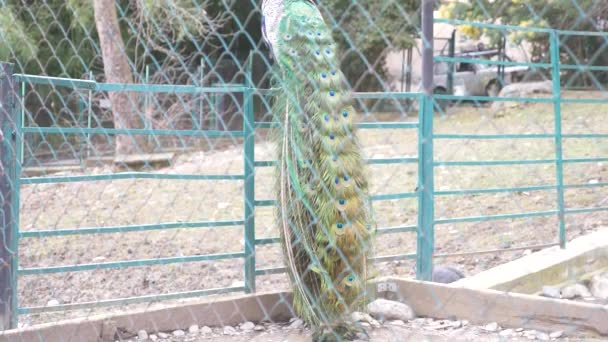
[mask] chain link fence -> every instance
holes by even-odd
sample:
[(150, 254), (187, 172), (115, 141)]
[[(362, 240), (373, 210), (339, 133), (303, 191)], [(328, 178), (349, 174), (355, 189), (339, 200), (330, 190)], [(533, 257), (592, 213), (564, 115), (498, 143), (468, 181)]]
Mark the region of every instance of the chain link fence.
[[(301, 298), (311, 299), (317, 315), (331, 304), (373, 340), (463, 339), (468, 340), (584, 339), (606, 334), (608, 227), (608, 90), (608, 5), (598, 0), (519, 1), (321, 0), (314, 3), (328, 28), (327, 38), (322, 24), (307, 33), (312, 1), (269, 1), (293, 18), (295, 31), (276, 31), (282, 45), (269, 46), (263, 31), (293, 29), (262, 20), (260, 1), (247, 0), (110, 1), (0, 1), (0, 85), (1, 163), (0, 326), (0, 341), (145, 341), (245, 341), (307, 341), (317, 328), (303, 313)], [(281, 171), (289, 173), (291, 201), (281, 201)], [(330, 327), (329, 341), (342, 335), (333, 318), (324, 318), (317, 325)], [(283, 121), (285, 101), (296, 123)], [(305, 224), (276, 218), (307, 218)], [(360, 226), (346, 245), (343, 237)], [(322, 81), (337, 72), (338, 81)], [(296, 250), (295, 268), (289, 253)]]

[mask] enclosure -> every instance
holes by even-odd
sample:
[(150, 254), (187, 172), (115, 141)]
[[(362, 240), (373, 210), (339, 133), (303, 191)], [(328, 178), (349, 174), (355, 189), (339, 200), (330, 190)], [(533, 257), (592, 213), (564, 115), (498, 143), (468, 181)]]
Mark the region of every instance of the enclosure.
[[(15, 25), (0, 24), (1, 65), (0, 89), (2, 228), (0, 302), (3, 329), (24, 328), (66, 319), (130, 312), (151, 312), (166, 305), (195, 305), (196, 301), (230, 303), (232, 293), (252, 295), (289, 290), (274, 212), (275, 152), (273, 134), (281, 130), (270, 113), (274, 97), (281, 96), (281, 86), (273, 86), (268, 48), (261, 42), (259, 5), (254, 1), (178, 1), (165, 4), (96, 0), (94, 9), (76, 2), (47, 1), (34, 5), (8, 1), (2, 11)], [(377, 227), (373, 260), (377, 275), (431, 281), (435, 266), (453, 265), (468, 277), (554, 246), (568, 250), (569, 241), (608, 227), (608, 122), (606, 6), (599, 1), (562, 1), (557, 5), (508, 1), (518, 12), (500, 23), (491, 14), (507, 11), (494, 2), (477, 0), (458, 4), (446, 1), (422, 6), (419, 1), (360, 2), (319, 1), (319, 7), (343, 52), (341, 62), (356, 104), (358, 130), (371, 179), (371, 199)], [(495, 97), (433, 93), (433, 62), (477, 64), (498, 69), (496, 81), (504, 91)], [(441, 54), (432, 31), (443, 24), (493, 44), (509, 40), (507, 54), (530, 54), (526, 60), (497, 59)], [(402, 92), (392, 87), (386, 52), (419, 49), (424, 76), (418, 92)], [(219, 333), (188, 332), (185, 337), (236, 340), (239, 333), (227, 333), (223, 327), (239, 323), (218, 318)], [(523, 80), (507, 80), (500, 71), (509, 66), (529, 68)], [(104, 44), (103, 25), (112, 25), (112, 16), (122, 38)], [(293, 314), (288, 297), (267, 297), (280, 302), (267, 304)], [(415, 334), (420, 325), (413, 320), (391, 335)], [(566, 24), (549, 20), (561, 6), (567, 9)], [(107, 70), (108, 58), (129, 69), (121, 74)], [(571, 323), (573, 337), (580, 333), (580, 322), (564, 314), (564, 324)], [(437, 298), (445, 298), (441, 288), (431, 283), (415, 291), (437, 291)], [(234, 304), (233, 311), (249, 322), (248, 309)], [(527, 92), (520, 84), (544, 84)], [(108, 56), (108, 46), (114, 45), (114, 56)], [(185, 331), (190, 322), (176, 322)], [(448, 8), (451, 18), (439, 18)], [(404, 58), (400, 76), (407, 73)]]

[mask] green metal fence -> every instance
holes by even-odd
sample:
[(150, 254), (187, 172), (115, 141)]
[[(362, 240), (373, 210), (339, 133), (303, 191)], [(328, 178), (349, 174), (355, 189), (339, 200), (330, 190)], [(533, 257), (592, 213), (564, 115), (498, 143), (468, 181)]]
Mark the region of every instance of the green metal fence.
[[(11, 287), (17, 293), (19, 277), (24, 276), (136, 267), (240, 258), (244, 259), (243, 285), (183, 292), (47, 306), (21, 307), (17, 296), (11, 296), (11, 312), (24, 315), (139, 303), (233, 292), (256, 292), (256, 276), (285, 273), (284, 267), (256, 268), (255, 258), (256, 246), (279, 243), (279, 237), (255, 238), (255, 207), (270, 207), (276, 205), (274, 200), (256, 199), (254, 191), (255, 185), (255, 168), (271, 168), (275, 162), (271, 160), (254, 160), (255, 130), (271, 130), (274, 125), (270, 122), (254, 122), (252, 102), (254, 93), (274, 93), (244, 85), (206, 87), (173, 85), (135, 84), (112, 84), (83, 80), (19, 74), (6, 75), (5, 80), (15, 89), (24, 90), (25, 86), (50, 85), (54, 88), (62, 87), (92, 91), (139, 92), (153, 95), (159, 93), (239, 93), (244, 95), (242, 107), (244, 121), (242, 131), (195, 130), (123, 129), (92, 127), (88, 119), (89, 127), (41, 127), (24, 124), (23, 90), (20, 98), (6, 98), (5, 101), (16, 103), (6, 123), (5, 137), (15, 130), (12, 153), (7, 154), (7, 165), (13, 170), (10, 182), (12, 191), (11, 204), (13, 220), (9, 225), (14, 235), (9, 247), (12, 262)], [(45, 228), (23, 231), (19, 230), (19, 188), (28, 185), (121, 180), (146, 179), (180, 181), (188, 180), (243, 181), (244, 217), (226, 221), (180, 222), (119, 226), (77, 227), (66, 229)], [(91, 175), (23, 177), (19, 160), (29, 135), (42, 135), (46, 134), (77, 135), (90, 143), (91, 136), (98, 134), (103, 136), (128, 135), (166, 136), (208, 138), (243, 138), (242, 150), (244, 165), (243, 174), (165, 174), (154, 172), (121, 172)], [(96, 234), (101, 238), (107, 234), (154, 231), (187, 228), (218, 228), (242, 225), (245, 247), (242, 252), (184, 256), (42, 267), (19, 267), (19, 243), (27, 243), (28, 239), (88, 235)], [(418, 130), (419, 145), (424, 146), (423, 137), (431, 131), (422, 132), (420, 122), (364, 122), (357, 125), (359, 129), (368, 130), (398, 129), (409, 130)], [(369, 159), (368, 163), (374, 165), (388, 165), (419, 164), (419, 175), (429, 175), (430, 154), (423, 158), (411, 157)], [(421, 102), (419, 119), (424, 117), (424, 104), (419, 93), (357, 93), (354, 97), (361, 100), (370, 99), (417, 99)], [(384, 201), (413, 198), (419, 198), (419, 205), (424, 205), (423, 191), (385, 193), (373, 195), (371, 201)], [(378, 235), (414, 232), (428, 231), (432, 227), (417, 225), (378, 227)], [(403, 251), (404, 253), (393, 255), (382, 255), (374, 258), (378, 262), (416, 258), (417, 253)], [(418, 257), (418, 265), (425, 265), (427, 273), (431, 270), (432, 259)], [(431, 214), (428, 209), (419, 211), (419, 217)], [(12, 315), (12, 327), (17, 325), (17, 315)], [(422, 176), (418, 182), (425, 182)]]
[[(278, 243), (279, 237), (258, 234), (262, 227), (256, 221), (256, 212), (276, 204), (271, 198), (261, 198), (256, 195), (256, 181), (260, 180), (259, 172), (274, 166), (274, 160), (256, 159), (256, 137), (272, 128), (273, 124), (257, 113), (266, 109), (273, 90), (261, 89), (253, 82), (252, 56), (245, 63), (245, 83), (207, 86), (197, 80), (185, 85), (138, 84), (118, 84), (68, 78), (61, 78), (13, 73), (6, 64), (1, 80), (0, 99), (5, 110), (2, 122), (3, 143), (2, 158), (4, 168), (3, 196), (5, 251), (10, 260), (10, 299), (11, 327), (17, 327), (17, 316), (184, 298), (232, 292), (255, 292), (258, 277), (284, 273), (283, 267), (257, 265), (259, 249)], [(450, 19), (435, 19), (436, 23), (472, 26), (500, 32), (513, 31), (532, 32), (545, 35), (550, 42), (549, 60), (531, 63), (436, 56), (435, 62), (458, 63), (462, 62), (506, 66), (523, 66), (546, 71), (552, 82), (553, 91), (550, 97), (516, 97), (441, 95), (397, 92), (362, 92), (354, 94), (357, 101), (378, 100), (398, 101), (408, 99), (418, 104), (416, 118), (358, 123), (360, 130), (400, 130), (417, 136), (417, 156), (381, 157), (368, 159), (369, 165), (415, 165), (417, 190), (397, 189), (372, 195), (375, 202), (408, 199), (416, 201), (416, 223), (378, 228), (378, 235), (416, 233), (416, 251), (401, 250), (396, 254), (380, 254), (375, 261), (415, 260), (417, 278), (431, 280), (434, 259), (542, 248), (557, 245), (566, 248), (568, 215), (608, 211), (605, 205), (590, 207), (571, 207), (565, 198), (565, 191), (579, 189), (606, 189), (606, 180), (590, 183), (568, 183), (563, 170), (570, 165), (608, 162), (608, 156), (565, 157), (563, 142), (572, 139), (585, 139), (594, 143), (608, 139), (608, 132), (569, 133), (562, 128), (563, 104), (608, 104), (607, 98), (570, 98), (563, 95), (562, 71), (567, 70), (590, 73), (608, 70), (608, 66), (587, 65), (583, 60), (573, 64), (561, 64), (560, 55), (570, 53), (562, 41), (571, 36), (590, 36), (608, 38), (608, 33), (557, 30), (470, 22)], [(191, 221), (172, 221), (150, 224), (75, 226), (71, 228), (41, 227), (34, 230), (20, 230), (20, 189), (29, 185), (127, 180), (148, 179), (173, 181), (217, 181), (218, 197), (222, 194), (223, 181), (242, 183), (243, 215), (229, 220)], [(60, 135), (66, 143), (74, 135), (86, 147), (95, 135), (108, 136), (126, 135), (133, 136), (192, 138), (204, 140), (229, 139), (242, 150), (243, 167), (241, 171), (221, 174), (144, 172), (134, 171), (73, 175), (23, 176), (22, 165), (27, 158), (28, 136)], [(223, 260), (238, 259), (243, 261), (242, 284), (179, 292), (118, 298), (104, 298), (94, 301), (34, 306), (22, 305), (18, 294), (20, 277), (149, 266)], [(243, 249), (239, 251), (165, 257), (33, 267), (20, 267), (19, 246), (32, 240), (59, 237), (93, 235), (101, 239), (109, 235), (133, 232), (168, 231), (185, 228), (200, 229), (242, 227)], [(218, 128), (214, 121), (206, 130), (202, 124), (192, 129), (162, 129), (152, 128), (132, 129), (108, 128), (92, 120), (92, 94), (101, 92), (124, 92), (146, 94), (145, 102), (159, 94), (203, 94), (206, 98), (226, 94), (242, 96), (237, 111), (243, 122), (240, 130)], [(490, 102), (546, 103), (553, 106), (553, 131), (542, 133), (486, 133), (436, 132), (434, 123), (445, 114), (438, 104), (439, 100), (454, 101), (471, 101), (477, 104)], [(457, 224), (534, 218), (539, 217), (556, 217), (555, 240), (547, 243), (442, 253), (438, 253), (435, 239), (443, 226)], [(546, 165), (553, 167), (555, 183), (512, 187), (451, 188), (436, 179), (436, 169), (443, 168), (517, 166)], [(464, 196), (519, 193), (555, 193), (556, 200), (552, 209), (502, 213), (490, 215), (462, 216), (438, 213), (435, 201), (446, 198), (464, 202)], [(550, 158), (520, 159), (442, 160), (438, 143), (464, 140), (476, 143), (491, 140), (524, 141), (551, 141), (554, 153)], [(26, 86), (34, 93), (39, 86), (70, 89), (90, 94), (79, 102), (78, 125), (70, 127), (41, 127), (27, 122)], [(372, 110), (364, 106), (363, 118)], [(256, 100), (263, 104), (256, 108)]]

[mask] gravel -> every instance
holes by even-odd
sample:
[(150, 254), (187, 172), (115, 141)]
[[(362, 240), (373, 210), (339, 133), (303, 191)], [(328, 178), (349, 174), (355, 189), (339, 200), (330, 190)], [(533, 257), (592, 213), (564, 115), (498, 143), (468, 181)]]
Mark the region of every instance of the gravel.
[[(565, 336), (563, 331), (546, 332), (542, 331), (508, 328), (504, 330), (495, 322), (481, 326), (473, 325), (464, 320), (437, 320), (429, 318), (418, 318), (406, 321), (398, 320), (390, 320), (372, 327), (367, 321), (374, 319), (363, 313), (355, 313), (354, 317), (367, 324), (366, 329), (371, 337), (370, 341), (401, 341), (406, 340), (453, 341), (527, 341), (531, 340), (544, 341), (572, 341), (576, 340)], [(219, 328), (202, 327), (198, 332), (176, 336), (175, 331), (170, 334), (164, 333), (158, 333), (159, 341), (173, 342), (214, 341), (227, 342), (254, 341), (259, 342), (308, 341), (312, 332), (298, 319), (294, 319), (290, 322), (282, 323), (270, 323), (256, 324), (252, 322), (244, 322), (237, 327), (227, 326)], [(141, 330), (136, 338), (128, 342), (144, 341)], [(261, 329), (242, 329), (244, 325), (250, 328), (251, 324)], [(152, 340), (154, 334), (150, 334), (148, 339)], [(292, 326), (298, 321), (297, 327)]]

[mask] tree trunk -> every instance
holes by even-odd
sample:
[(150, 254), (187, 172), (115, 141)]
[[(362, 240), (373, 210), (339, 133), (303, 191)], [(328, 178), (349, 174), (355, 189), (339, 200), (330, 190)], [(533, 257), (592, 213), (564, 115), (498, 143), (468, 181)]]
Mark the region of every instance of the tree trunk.
[[(94, 15), (102, 53), (106, 82), (113, 83), (133, 83), (133, 77), (129, 65), (126, 51), (119, 27), (115, 0), (94, 0)], [(119, 92), (109, 92), (109, 97), (112, 109), (115, 129), (126, 129), (143, 128), (143, 121), (139, 109), (137, 94), (121, 91)], [(116, 156), (148, 151), (145, 135), (129, 135), (121, 134), (115, 136)]]

